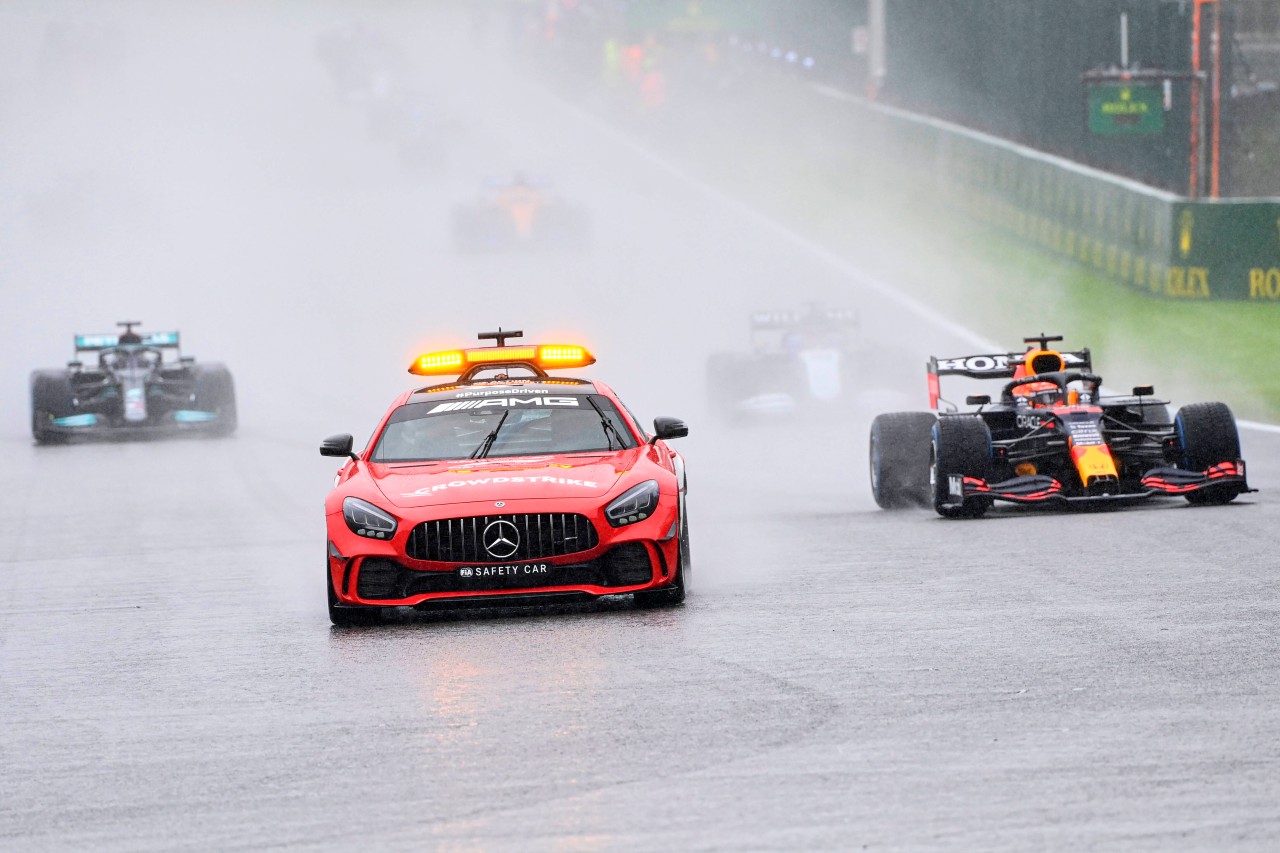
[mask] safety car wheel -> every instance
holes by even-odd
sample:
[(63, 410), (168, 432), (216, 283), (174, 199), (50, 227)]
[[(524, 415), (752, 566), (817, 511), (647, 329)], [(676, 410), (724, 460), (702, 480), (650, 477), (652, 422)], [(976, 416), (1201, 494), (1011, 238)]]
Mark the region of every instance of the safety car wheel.
[(937, 418), (931, 412), (898, 412), (878, 415), (872, 422), (870, 433), (870, 479), (872, 494), (877, 504), (883, 509), (896, 509), (928, 505), (930, 500), (929, 479), (929, 450), (932, 428)]
[(677, 565), (674, 584), (668, 588), (638, 592), (634, 594), (635, 605), (642, 608), (672, 606), (683, 603), (686, 597), (691, 567), (689, 539), (689, 531), (687, 519), (682, 519)]
[(41, 444), (65, 443), (66, 438), (64, 434), (49, 428), (51, 421), (56, 418), (66, 417), (74, 414), (74, 400), (69, 377), (63, 372), (42, 370), (31, 373), (31, 384), (32, 433), (36, 441)]
[(381, 622), (382, 612), (377, 608), (372, 608), (344, 605), (339, 605), (333, 585), (330, 569), (327, 559), (325, 568), (329, 618), (332, 624), (339, 627), (366, 626), (377, 624)]
[(222, 436), (232, 435), (237, 426), (237, 413), (233, 380), (228, 368), (219, 364), (195, 365), (195, 404), (203, 411), (216, 412), (219, 418), (211, 424), (209, 430), (211, 434)]
[(934, 507), (938, 514), (948, 518), (977, 518), (982, 516), (991, 505), (990, 498), (971, 497), (960, 506), (947, 505), (950, 498), (949, 479), (952, 475), (986, 479), (989, 471), (991, 458), (991, 441), (990, 430), (981, 418), (969, 416), (939, 417), (932, 428), (930, 459), (930, 475)]
[[(1180, 454), (1179, 466), (1192, 471), (1203, 471), (1222, 462), (1236, 462), (1241, 456), (1238, 431), (1234, 415), (1224, 403), (1210, 402), (1190, 404), (1180, 408), (1174, 420), (1175, 432)], [(1229, 490), (1211, 489), (1184, 495), (1189, 502), (1196, 505), (1223, 504), (1232, 501), (1239, 493)]]

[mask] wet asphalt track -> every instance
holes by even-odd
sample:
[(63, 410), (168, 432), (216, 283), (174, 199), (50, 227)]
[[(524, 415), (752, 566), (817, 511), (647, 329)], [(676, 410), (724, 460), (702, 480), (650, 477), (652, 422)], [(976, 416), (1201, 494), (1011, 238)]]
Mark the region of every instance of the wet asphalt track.
[[(406, 179), (365, 139), (356, 113), (333, 99), (302, 35), (274, 20), (259, 30), (284, 69), (273, 87), (235, 76), (209, 91), (207, 109), (271, 116), (289, 104), (302, 118), (238, 143), (260, 155), (200, 174), (241, 217), (222, 224), (234, 252), (208, 254), (186, 273), (205, 301), (171, 294), (172, 275), (193, 248), (177, 230), (140, 264), (151, 272), (124, 309), (95, 292), (91, 272), (128, 279), (118, 245), (104, 238), (71, 258), (57, 252), (62, 236), (29, 226), (7, 245), (13, 274), (56, 271), (96, 314), (50, 311), (19, 353), (6, 348), (0, 555), (0, 847), (17, 850), (298, 848), (492, 850), (720, 849), (1271, 850), (1280, 845), (1280, 736), (1276, 657), (1280, 436), (1245, 433), (1251, 479), (1266, 490), (1225, 508), (1193, 509), (1177, 501), (1122, 512), (1036, 515), (996, 512), (979, 523), (947, 523), (925, 512), (881, 513), (870, 503), (864, 470), (866, 417), (842, 416), (804, 428), (725, 430), (704, 403), (697, 367), (707, 351), (737, 342), (744, 307), (791, 295), (779, 282), (805, 282), (812, 297), (855, 302), (887, 341), (911, 337), (902, 374), (861, 400), (871, 411), (919, 404), (923, 353), (972, 347), (851, 284), (837, 269), (691, 187), (513, 81), (479, 80), (472, 95), (489, 113), (460, 106), (452, 177)], [(643, 413), (687, 416), (696, 590), (683, 609), (635, 612), (623, 601), (590, 608), (406, 620), (375, 629), (331, 630), (323, 609), (321, 500), (335, 466), (314, 450), (326, 433), (367, 430), (398, 388), (413, 348), (500, 323), (591, 335), (604, 377)], [(229, 361), (240, 383), (243, 428), (234, 440), (33, 447), (25, 431), (24, 375), (30, 362), (57, 364), (73, 324), (108, 325), (122, 309), (182, 327), (199, 355)], [(488, 170), (524, 161), (564, 176), (563, 187), (596, 210), (597, 250), (587, 257), (458, 259), (447, 249), (447, 206)], [(162, 230), (176, 197), (157, 179), (135, 215)], [(208, 127), (179, 123), (193, 141)], [(605, 280), (633, 298), (601, 292)]]

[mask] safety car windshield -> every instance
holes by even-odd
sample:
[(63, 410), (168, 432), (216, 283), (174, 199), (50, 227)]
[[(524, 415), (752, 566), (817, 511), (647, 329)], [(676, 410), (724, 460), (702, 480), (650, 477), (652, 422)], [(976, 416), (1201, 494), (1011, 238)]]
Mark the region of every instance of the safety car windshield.
[(620, 450), (637, 446), (635, 437), (610, 399), (597, 395), (515, 395), (446, 400), (405, 404), (392, 414), (374, 449), (371, 461), (382, 463), (531, 455)]

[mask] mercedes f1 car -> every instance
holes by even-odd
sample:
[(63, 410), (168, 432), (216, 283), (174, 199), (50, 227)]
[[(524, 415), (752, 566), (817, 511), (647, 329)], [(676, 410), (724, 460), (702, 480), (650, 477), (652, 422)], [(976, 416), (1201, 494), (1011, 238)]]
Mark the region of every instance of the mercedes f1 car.
[(815, 404), (829, 404), (846, 396), (857, 317), (853, 311), (832, 309), (814, 305), (802, 311), (774, 311), (753, 313), (750, 318), (751, 351), (743, 353), (716, 353), (710, 356), (707, 366), (708, 391), (714, 409), (733, 424), (756, 418), (787, 415)]
[(483, 186), (479, 200), (473, 204), (456, 206), (453, 212), (453, 235), (455, 246), (459, 252), (496, 252), (518, 250), (587, 250), (591, 241), (590, 220), (585, 210), (560, 198), (543, 184), (518, 174), (508, 182), (489, 182)]
[(425, 376), (460, 376), (455, 380), (405, 392), (392, 403), (362, 452), (354, 453), (351, 434), (333, 435), (321, 444), (321, 455), (347, 458), (326, 501), (328, 539), (326, 569), (330, 618), (336, 626), (377, 622), (388, 608), (542, 603), (628, 593), (641, 605), (678, 604), (684, 600), (690, 572), (685, 463), (667, 441), (688, 434), (684, 423), (672, 417), (655, 418), (653, 434), (646, 433), (610, 388), (600, 381), (547, 375), (550, 369), (589, 366), (595, 358), (580, 345), (506, 345), (519, 331), (480, 334), (498, 346), (429, 353), (413, 361), (409, 372)]
[[(942, 517), (978, 518), (997, 500), (1023, 505), (1099, 507), (1165, 496), (1182, 496), (1195, 505), (1224, 504), (1249, 491), (1236, 423), (1228, 406), (1216, 402), (1185, 405), (1170, 419), (1167, 401), (1155, 399), (1151, 386), (1134, 386), (1131, 395), (1105, 396), (1101, 377), (1093, 372), (1090, 350), (1060, 351), (1049, 347), (1062, 337), (1043, 335), (1024, 339), (1030, 346), (1025, 353), (996, 353), (944, 359), (931, 358), (927, 366), (931, 408), (948, 407), (945, 412), (902, 412), (879, 415), (872, 423), (870, 438), (870, 472), (873, 497), (883, 509), (931, 504)], [(969, 395), (965, 401), (977, 410), (962, 413), (940, 395), (940, 377), (948, 375), (1005, 380), (995, 401), (988, 395)]]
[[(31, 374), (32, 431), (37, 443), (58, 443), (76, 436), (144, 437), (152, 434), (194, 433), (222, 436), (234, 432), (237, 418), (233, 380), (227, 368), (220, 364), (197, 364), (193, 357), (180, 355), (179, 332), (135, 333), (136, 320), (119, 323), (125, 330), (118, 334), (76, 335), (74, 345), (76, 358), (64, 369), (38, 370)], [(81, 360), (84, 354), (93, 354), (92, 364)]]

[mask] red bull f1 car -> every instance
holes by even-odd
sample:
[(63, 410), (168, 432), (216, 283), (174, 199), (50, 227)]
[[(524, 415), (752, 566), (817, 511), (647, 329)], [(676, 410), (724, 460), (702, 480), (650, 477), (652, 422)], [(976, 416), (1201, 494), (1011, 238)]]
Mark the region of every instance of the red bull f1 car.
[[(1043, 335), (1026, 339), (1027, 352), (986, 354), (928, 361), (930, 407), (946, 405), (949, 411), (884, 413), (873, 421), (870, 438), (870, 473), (873, 496), (883, 509), (929, 504), (947, 518), (979, 518), (997, 500), (1023, 505), (1096, 507), (1180, 495), (1194, 505), (1224, 504), (1249, 491), (1236, 424), (1230, 408), (1219, 402), (1183, 405), (1171, 419), (1166, 401), (1156, 399), (1150, 386), (1133, 387), (1131, 396), (1104, 395), (1101, 377), (1093, 372), (1090, 350), (1062, 351), (1050, 347), (1062, 337)], [(941, 396), (940, 377), (949, 375), (1005, 380), (996, 399), (984, 394), (965, 398), (974, 411), (961, 412)]]
[(32, 431), (37, 443), (48, 444), (86, 436), (133, 438), (171, 434), (229, 435), (236, 429), (237, 419), (234, 385), (230, 371), (221, 364), (197, 363), (193, 357), (181, 355), (179, 332), (137, 333), (137, 321), (118, 323), (125, 330), (117, 334), (75, 335), (75, 357), (65, 369), (37, 370), (31, 374)]
[(330, 618), (336, 626), (377, 622), (388, 608), (543, 603), (629, 593), (642, 605), (672, 605), (684, 601), (691, 567), (684, 458), (666, 443), (689, 432), (676, 418), (657, 417), (650, 435), (608, 386), (599, 381), (548, 375), (550, 369), (584, 367), (596, 359), (578, 345), (507, 345), (521, 331), (480, 334), (498, 345), (425, 354), (411, 363), (411, 374), (459, 378), (406, 392), (393, 402), (362, 451), (354, 453), (352, 435), (333, 435), (320, 446), (321, 455), (347, 458), (325, 503), (328, 535), (326, 569)]

